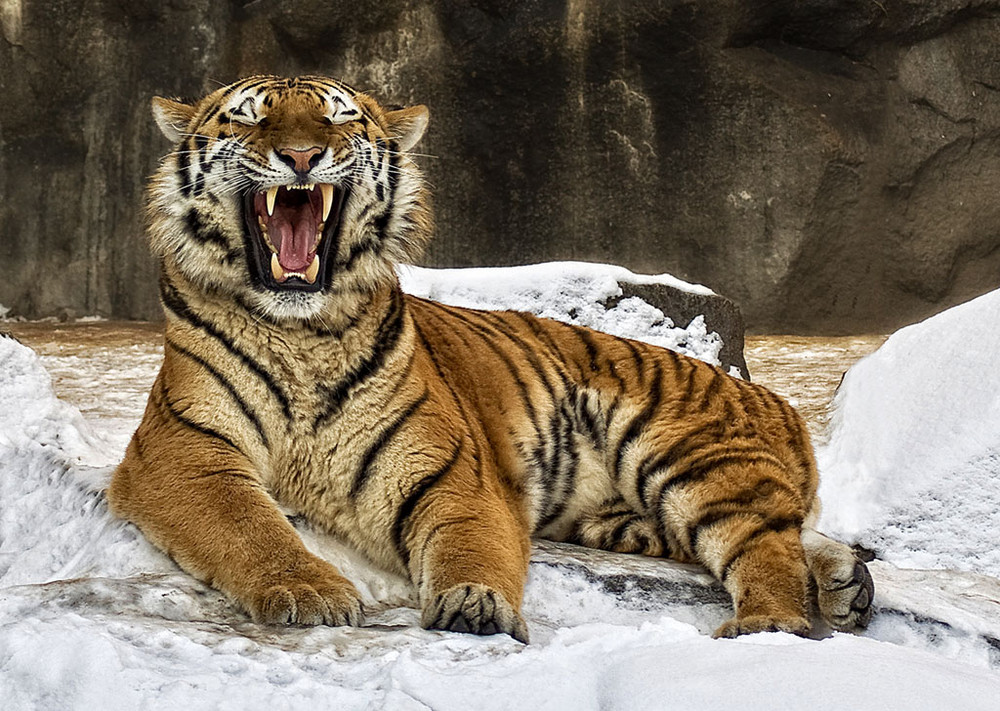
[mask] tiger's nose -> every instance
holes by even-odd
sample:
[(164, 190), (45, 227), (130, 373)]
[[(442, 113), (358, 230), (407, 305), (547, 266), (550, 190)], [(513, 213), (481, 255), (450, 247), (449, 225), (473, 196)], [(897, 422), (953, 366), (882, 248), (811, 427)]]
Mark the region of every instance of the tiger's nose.
[(306, 173), (318, 163), (325, 149), (315, 146), (304, 150), (300, 150), (288, 148), (278, 149), (277, 153), (280, 159), (294, 169), (297, 173), (302, 174)]

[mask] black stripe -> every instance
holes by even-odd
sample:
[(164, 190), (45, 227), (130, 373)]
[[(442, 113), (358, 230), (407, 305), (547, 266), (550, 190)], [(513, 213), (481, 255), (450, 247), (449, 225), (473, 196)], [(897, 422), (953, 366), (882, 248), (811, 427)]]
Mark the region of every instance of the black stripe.
[(548, 458), (546, 474), (543, 478), (543, 483), (547, 485), (546, 512), (537, 524), (537, 530), (542, 530), (550, 523), (558, 518), (564, 511), (568, 502), (568, 490), (571, 486), (572, 470), (568, 472), (569, 483), (563, 480), (562, 462), (563, 448), (562, 429), (558, 411), (554, 411), (550, 417), (548, 432), (548, 441), (552, 449), (552, 456)]
[(696, 453), (698, 450), (708, 448), (719, 444), (725, 427), (724, 423), (717, 421), (713, 421), (702, 429), (689, 433), (663, 451), (654, 451), (647, 454), (637, 467), (635, 490), (643, 504), (647, 505), (646, 490), (650, 478), (659, 470), (671, 467)]
[(640, 413), (632, 419), (624, 435), (616, 448), (616, 455), (613, 476), (615, 481), (620, 480), (621, 468), (627, 445), (638, 438), (647, 424), (654, 415), (662, 398), (662, 368), (658, 362), (653, 361), (653, 366), (655, 370), (650, 389), (649, 398)]
[(506, 353), (502, 351), (492, 337), (494, 334), (485, 326), (470, 322), (465, 316), (468, 310), (460, 310), (455, 307), (449, 307), (431, 302), (425, 302), (429, 305), (438, 307), (437, 311), (433, 310), (427, 310), (441, 320), (445, 320), (440, 312), (443, 312), (463, 323), (469, 328), (472, 334), (477, 336), (503, 363), (513, 378), (519, 390), (526, 411), (530, 419), (537, 438), (541, 439), (541, 432), (537, 414), (529, 392), (528, 386), (522, 378), (516, 365)]
[(190, 480), (198, 479), (202, 479), (224, 475), (230, 477), (245, 480), (255, 484), (259, 483), (256, 478), (239, 469), (230, 468), (218, 469), (200, 473), (189, 477)]
[(464, 445), (464, 441), (457, 445), (447, 461), (442, 464), (438, 469), (422, 478), (411, 488), (398, 509), (392, 528), (392, 538), (396, 549), (405, 567), (409, 566), (409, 553), (404, 545), (403, 540), (409, 519), (422, 497), (444, 476), (452, 469), (457, 462)]
[(262, 425), (256, 413), (237, 391), (230, 381), (212, 365), (202, 358), (171, 340), (167, 337), (166, 345), (200, 365), (214, 377), (216, 381), (228, 391), (233, 399), (239, 406), (244, 415), (254, 426), (265, 448), (271, 449)]
[(207, 228), (200, 216), (195, 208), (190, 208), (186, 214), (185, 221), (189, 230), (191, 235), (199, 242), (203, 244), (207, 243), (211, 243), (224, 248), (228, 247), (228, 242), (217, 228)]
[(589, 365), (591, 372), (596, 374), (600, 371), (600, 367), (598, 363), (598, 356), (599, 352), (591, 333), (588, 329), (582, 327), (578, 327), (573, 330), (584, 344), (589, 360)]
[[(552, 360), (553, 365), (562, 376), (564, 384), (568, 384), (565, 374), (561, 372), (563, 366), (574, 364), (580, 372), (581, 381), (585, 375), (579, 364), (573, 359), (566, 356), (562, 349), (539, 318), (519, 311), (512, 311), (511, 313), (527, 326), (534, 336), (544, 343), (555, 356)], [(552, 322), (567, 328), (570, 328), (558, 322)]]
[(197, 173), (193, 187), (193, 197), (199, 197), (203, 194), (204, 190), (204, 173), (202, 172)]
[(273, 376), (249, 355), (237, 347), (229, 337), (213, 324), (197, 315), (183, 299), (178, 292), (162, 279), (160, 285), (161, 300), (165, 308), (193, 326), (202, 330), (215, 339), (259, 377), (278, 401), (286, 419), (291, 420), (290, 402), (288, 397), (277, 384)]
[(719, 394), (724, 383), (724, 376), (720, 373), (714, 373), (713, 376), (706, 387), (699, 404), (699, 411), (703, 412), (709, 409), (713, 402)]
[(645, 382), (645, 363), (635, 344), (631, 341), (623, 338), (619, 340), (629, 351), (640, 386), (644, 388)]
[[(414, 325), (417, 337), (439, 376), (439, 381), (446, 386), (452, 398), (454, 404), (461, 416), (466, 432), (473, 432), (468, 413), (464, 402), (459, 396), (446, 375), (440, 364), (432, 346), (416, 319), (414, 319)], [(472, 455), (475, 462), (482, 462), (481, 454), (477, 440), (473, 436), (472, 440), (473, 450)], [(456, 333), (460, 340), (464, 340)]]
[(739, 516), (755, 516), (755, 513), (744, 508), (733, 508), (732, 504), (721, 504), (717, 506), (713, 506), (703, 513), (694, 521), (689, 523), (686, 530), (689, 547), (693, 554), (697, 551), (698, 536), (702, 530), (727, 519)]
[(795, 454), (802, 472), (810, 472), (813, 468), (803, 448), (805, 437), (804, 427), (801, 418), (782, 397), (765, 388), (760, 387), (761, 392), (781, 414), (783, 424), (788, 434), (788, 444)]
[(219, 105), (214, 105), (207, 111), (203, 118), (199, 121), (199, 125), (203, 125), (209, 122), (219, 113), (220, 109)]
[(181, 148), (177, 155), (178, 165), (178, 173), (181, 192), (184, 197), (190, 197), (192, 187), (190, 183), (189, 166), (190, 168), (190, 140), (183, 140)]
[(374, 222), (375, 227), (379, 235), (380, 239), (384, 240), (388, 222), (392, 215), (395, 209), (395, 199), (398, 180), (398, 160), (396, 152), (390, 152), (388, 161), (389, 165), (387, 178), (388, 188), (388, 198), (385, 211)]
[(605, 539), (606, 549), (611, 550), (615, 545), (619, 544), (629, 526), (637, 519), (633, 512), (626, 512), (632, 515), (625, 518), (612, 529)]
[(236, 451), (242, 454), (242, 450), (229, 438), (213, 429), (198, 423), (184, 415), (170, 398), (165, 386), (161, 383), (160, 387), (163, 404), (167, 411), (179, 422), (187, 427), (196, 431), (205, 436), (222, 441), (227, 445)]
[(379, 325), (377, 337), (368, 356), (359, 363), (351, 370), (334, 386), (321, 386), (321, 394), (328, 401), (325, 409), (316, 416), (312, 427), (316, 432), (321, 424), (338, 414), (349, 391), (364, 382), (382, 368), (386, 359), (395, 348), (403, 331), (405, 311), (403, 297), (399, 289), (393, 289), (391, 296), (392, 300), (386, 314)]
[(598, 421), (590, 406), (590, 402), (592, 395), (589, 391), (576, 392), (575, 403), (576, 420), (582, 434), (589, 439), (597, 450), (603, 450), (606, 433), (604, 428), (599, 428)]
[[(490, 326), (499, 334), (505, 337), (521, 350), (526, 359), (538, 378), (544, 385), (553, 401), (557, 400), (557, 393), (554, 385), (549, 382), (548, 373), (539, 360), (535, 355), (536, 346), (525, 341), (513, 328), (509, 322), (506, 313), (490, 311), (486, 312), (472, 311), (471, 315), (481, 317), (485, 322), (484, 327)], [(557, 375), (560, 375), (565, 386), (568, 382), (566, 375), (558, 370), (559, 363), (553, 363)]]
[(684, 361), (690, 368), (686, 370), (686, 379), (683, 393), (676, 399), (682, 411), (687, 412), (693, 398), (693, 394), (697, 386), (698, 365), (692, 360), (687, 359)]
[(730, 555), (720, 567), (721, 573), (719, 577), (720, 581), (725, 582), (734, 564), (749, 550), (749, 546), (758, 538), (769, 533), (781, 533), (791, 528), (801, 527), (802, 523), (801, 517), (775, 516), (765, 519), (760, 527), (748, 535), (740, 542), (732, 546)]
[(343, 271), (352, 271), (358, 259), (367, 254), (371, 253), (377, 255), (379, 254), (384, 244), (377, 239), (372, 237), (365, 237), (360, 241), (350, 246), (346, 258), (342, 260), (337, 260), (337, 266), (341, 267)]
[(784, 468), (781, 462), (772, 454), (765, 452), (756, 452), (741, 450), (729, 450), (705, 458), (663, 480), (655, 498), (657, 502), (657, 510), (661, 509), (670, 491), (680, 486), (705, 479), (711, 472), (719, 467), (731, 462), (745, 463), (755, 461), (766, 461), (780, 468)]
[(371, 476), (371, 467), (376, 457), (410, 416), (427, 400), (428, 393), (425, 389), (422, 395), (405, 408), (387, 427), (383, 429), (367, 449), (363, 455), (349, 492), (349, 497), (353, 499), (357, 497)]

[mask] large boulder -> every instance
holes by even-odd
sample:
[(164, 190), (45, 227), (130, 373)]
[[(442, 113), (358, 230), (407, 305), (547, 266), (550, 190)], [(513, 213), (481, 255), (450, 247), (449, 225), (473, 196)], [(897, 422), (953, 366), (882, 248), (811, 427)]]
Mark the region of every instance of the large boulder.
[(249, 72), (334, 74), (391, 102), (429, 104), (433, 123), (419, 151), (436, 194), (439, 234), (425, 260), (433, 266), (505, 265), (561, 259), (615, 262), (645, 273), (669, 273), (710, 286), (739, 303), (751, 329), (791, 331), (887, 331), (993, 288), (1000, 274), (1000, 200), (1000, 68), (993, 49), (1000, 32), (1000, 0), (732, 0), (457, 2), (451, 0), (160, 2), (149, 0), (11, 0), (0, 5), (0, 90), (0, 236), (0, 302), (18, 315), (156, 316), (155, 270), (141, 239), (142, 184), (166, 146), (149, 119), (148, 100), (153, 93), (192, 97)]

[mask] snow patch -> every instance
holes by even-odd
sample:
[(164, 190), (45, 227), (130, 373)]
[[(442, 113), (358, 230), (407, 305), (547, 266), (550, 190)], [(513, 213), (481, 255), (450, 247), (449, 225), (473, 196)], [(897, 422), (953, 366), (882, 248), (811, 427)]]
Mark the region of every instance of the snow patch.
[(817, 452), (822, 475), (820, 493), (825, 506), (821, 526), (832, 534), (874, 549), (884, 559), (905, 567), (957, 569), (1000, 576), (1000, 369), (992, 366), (1000, 347), (1000, 289), (894, 333), (881, 348), (849, 369), (835, 398), (829, 442)]
[(618, 283), (645, 284), (661, 284), (694, 294), (711, 295), (715, 293), (706, 287), (681, 281), (670, 275), (637, 275), (621, 267), (581, 262), (554, 262), (526, 266), (464, 269), (430, 269), (403, 265), (397, 268), (403, 290), (413, 295), (460, 307), (483, 309), (506, 309), (524, 311), (572, 324), (585, 326), (617, 336), (639, 340), (670, 349), (718, 365), (723, 342), (718, 333), (707, 331), (704, 316), (697, 316), (686, 326), (678, 326), (659, 309), (636, 297), (623, 298), (610, 308), (606, 305), (624, 293)]

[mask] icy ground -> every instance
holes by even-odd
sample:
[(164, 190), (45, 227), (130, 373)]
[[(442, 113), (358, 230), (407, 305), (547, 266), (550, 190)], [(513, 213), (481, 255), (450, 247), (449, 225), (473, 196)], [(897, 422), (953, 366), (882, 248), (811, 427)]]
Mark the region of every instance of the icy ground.
[[(881, 350), (852, 369), (840, 391), (829, 444), (822, 451), (826, 528), (875, 550), (882, 559), (869, 564), (878, 585), (875, 620), (862, 637), (835, 633), (813, 641), (778, 633), (715, 641), (708, 634), (730, 614), (727, 596), (698, 568), (541, 542), (536, 545), (523, 608), (533, 639), (527, 647), (503, 636), (485, 638), (421, 630), (408, 583), (374, 568), (353, 552), (303, 526), (303, 539), (358, 584), (369, 610), (368, 624), (359, 629), (265, 627), (252, 624), (219, 594), (183, 574), (130, 526), (109, 517), (100, 490), (121, 451), (123, 423), (91, 423), (52, 393), (50, 378), (35, 353), (9, 338), (0, 338), (0, 709), (491, 709), (997, 709), (1000, 696), (1000, 582), (995, 560), (1000, 489), (997, 459), (997, 341), (1000, 291), (894, 335)], [(482, 284), (481, 274), (463, 281), (460, 273), (435, 282), (431, 273), (414, 286), (447, 301)], [(565, 296), (552, 273), (521, 281), (538, 283), (538, 302), (519, 300), (516, 306), (541, 312)], [(646, 337), (641, 323), (627, 336)], [(588, 313), (588, 299), (574, 313)]]

